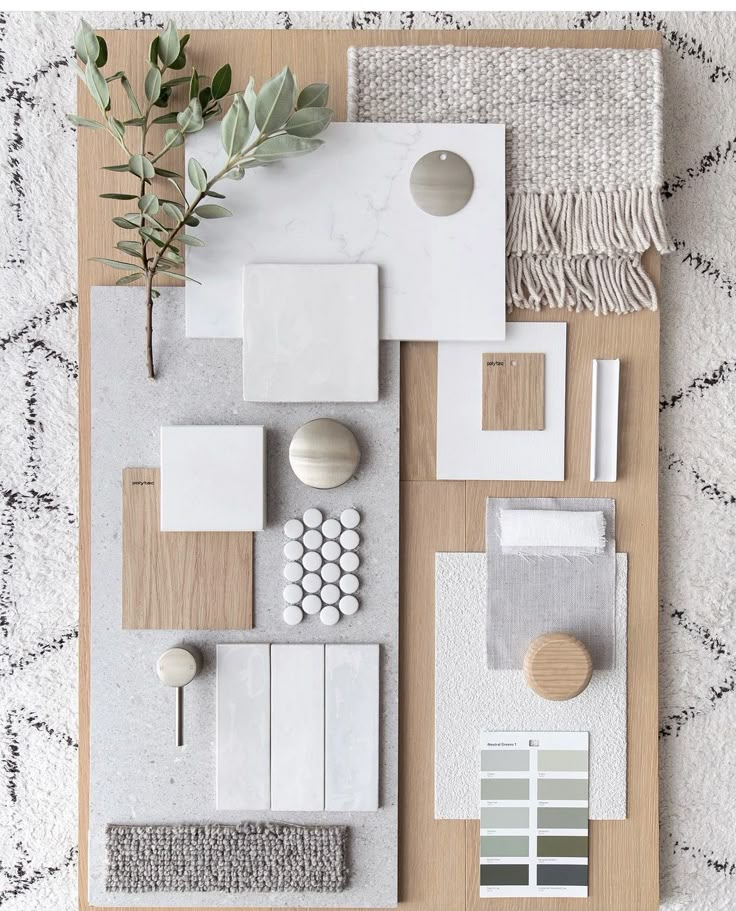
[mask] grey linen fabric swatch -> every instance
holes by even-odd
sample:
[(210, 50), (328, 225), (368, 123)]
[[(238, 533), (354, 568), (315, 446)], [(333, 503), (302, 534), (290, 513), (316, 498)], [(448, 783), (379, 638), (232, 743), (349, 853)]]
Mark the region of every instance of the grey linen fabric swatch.
[[(492, 669), (520, 669), (529, 644), (536, 636), (549, 632), (566, 632), (581, 640), (590, 652), (595, 670), (612, 669), (615, 658), (615, 500), (606, 498), (488, 498), (486, 514), (486, 546), (488, 566), (487, 617), (486, 633), (488, 666)], [(500, 547), (499, 512), (503, 509), (549, 509), (575, 511), (602, 511), (606, 521), (606, 547), (600, 554), (567, 554), (558, 549), (552, 550), (523, 548), (523, 552), (510, 553)]]
[(267, 825), (263, 824), (213, 825), (111, 825), (107, 827), (107, 892), (342, 892), (347, 882), (347, 828), (342, 826)]

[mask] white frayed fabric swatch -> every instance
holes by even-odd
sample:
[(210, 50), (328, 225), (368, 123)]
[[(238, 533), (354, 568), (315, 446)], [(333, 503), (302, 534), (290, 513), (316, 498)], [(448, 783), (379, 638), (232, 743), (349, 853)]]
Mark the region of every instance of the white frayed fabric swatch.
[(516, 551), (527, 548), (563, 549), (572, 553), (589, 553), (602, 551), (606, 544), (606, 522), (602, 511), (581, 511), (517, 509), (501, 509), (499, 512), (500, 544), (503, 549)]
[(479, 814), (477, 743), (481, 730), (590, 731), (590, 816), (594, 819), (621, 819), (627, 816), (627, 554), (616, 554), (616, 665), (612, 670), (594, 671), (589, 685), (579, 697), (560, 703), (539, 698), (526, 684), (522, 671), (488, 671), (485, 660), (486, 555), (482, 553), (437, 553), (436, 558), (435, 665), (435, 817), (439, 819), (477, 819)]

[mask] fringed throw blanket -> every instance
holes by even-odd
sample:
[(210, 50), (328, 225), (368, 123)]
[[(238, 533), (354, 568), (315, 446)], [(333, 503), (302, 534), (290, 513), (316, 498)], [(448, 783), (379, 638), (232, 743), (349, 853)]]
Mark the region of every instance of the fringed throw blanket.
[(507, 131), (507, 306), (536, 309), (545, 306), (616, 314), (656, 307), (656, 290), (641, 264), (641, 254), (653, 244), (661, 253), (671, 250), (660, 198), (662, 179), (662, 85), (660, 52), (655, 50), (585, 49), (470, 48), (425, 46), (351, 48), (348, 55), (348, 120), (376, 122), (412, 122), (505, 123)]
[(106, 890), (113, 892), (340, 892), (347, 883), (347, 828), (343, 826), (310, 826), (248, 823), (239, 825), (111, 825), (107, 827), (107, 869)]

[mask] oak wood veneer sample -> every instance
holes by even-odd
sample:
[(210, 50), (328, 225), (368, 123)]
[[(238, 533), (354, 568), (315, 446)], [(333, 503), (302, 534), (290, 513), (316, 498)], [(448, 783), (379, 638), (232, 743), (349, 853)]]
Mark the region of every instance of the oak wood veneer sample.
[(544, 430), (545, 355), (541, 353), (489, 353), (482, 354), (482, 430)]
[(252, 629), (253, 551), (253, 532), (160, 532), (160, 469), (130, 468), (123, 471), (123, 629)]

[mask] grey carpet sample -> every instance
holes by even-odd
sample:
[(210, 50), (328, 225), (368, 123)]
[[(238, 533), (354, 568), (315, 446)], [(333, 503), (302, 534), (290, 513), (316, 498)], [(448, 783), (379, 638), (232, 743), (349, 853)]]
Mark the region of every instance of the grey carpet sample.
[(107, 892), (340, 892), (347, 883), (347, 827), (249, 824), (233, 825), (210, 825), (140, 826), (112, 825), (107, 826)]

